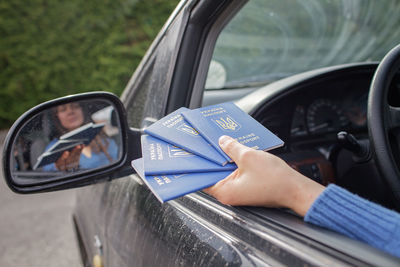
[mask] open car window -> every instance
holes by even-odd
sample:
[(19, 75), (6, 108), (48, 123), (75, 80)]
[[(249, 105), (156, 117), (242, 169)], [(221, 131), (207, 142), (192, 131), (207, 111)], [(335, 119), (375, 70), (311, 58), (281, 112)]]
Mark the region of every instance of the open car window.
[(294, 74), (318, 68), (348, 63), (359, 62), (379, 61), (389, 50), (397, 44), (400, 31), (400, 6), (397, 0), (385, 0), (381, 1), (371, 0), (326, 0), (316, 1), (302, 0), (298, 1), (284, 0), (265, 1), (259, 0), (252, 0), (247, 3), (225, 27), (220, 34), (217, 40), (210, 65), (204, 89), (225, 89), (254, 87), (264, 85)]
[[(366, 118), (366, 109), (369, 80), (373, 73), (372, 66), (383, 58), (387, 52), (397, 45), (400, 31), (399, 2), (394, 0), (374, 1), (345, 0), (297, 1), (283, 0), (271, 1), (253, 0), (247, 2), (224, 27), (218, 36), (213, 50), (204, 87), (203, 106), (239, 99), (257, 89), (277, 81), (303, 72), (350, 63), (370, 63), (372, 69), (361, 73), (358, 81), (346, 70), (342, 72), (350, 76), (346, 82), (328, 87), (318, 86), (297, 98), (291, 99), (264, 110), (259, 109), (254, 113), (260, 121), (276, 134), (287, 133), (297, 134), (298, 129), (309, 129), (315, 136), (298, 134), (308, 142), (304, 147), (297, 146), (300, 158), (304, 159), (302, 152), (326, 152), (325, 148), (334, 146), (335, 138), (328, 139), (337, 133), (336, 129), (328, 133), (318, 135), (324, 142), (328, 141), (326, 147), (316, 143), (315, 137), (318, 131), (312, 128), (313, 115), (306, 117), (316, 106), (320, 107), (321, 99), (330, 98), (327, 105), (336, 111), (336, 106), (329, 101), (334, 100), (340, 102), (344, 99), (349, 103), (358, 103), (362, 121), (353, 120), (353, 124), (359, 123), (358, 133), (367, 139)], [(245, 218), (249, 218), (253, 215), (262, 222), (278, 224), (287, 234), (324, 249), (338, 253), (335, 257), (346, 254), (356, 258), (364, 258), (368, 263), (381, 256), (377, 250), (371, 248), (367, 245), (332, 232), (304, 223), (302, 219), (284, 210), (256, 208), (246, 208)], [(337, 88), (353, 92), (355, 97), (338, 94)], [(329, 153), (317, 156), (328, 160)], [(321, 109), (317, 114), (327, 114), (330, 112)], [(339, 79), (341, 77), (328, 74), (329, 78)], [(341, 113), (334, 111), (334, 116), (339, 118)], [(321, 89), (326, 89), (318, 95), (313, 94)], [(259, 98), (267, 90), (260, 90)], [(285, 141), (290, 146), (290, 135)], [(234, 211), (242, 214), (242, 208)], [(270, 127), (275, 121), (277, 127)], [(347, 107), (343, 106), (344, 112), (348, 111)], [(302, 106), (299, 100), (305, 100)], [(310, 173), (314, 174), (310, 164)], [(384, 260), (384, 256), (376, 262)], [(322, 128), (323, 123), (317, 125)]]

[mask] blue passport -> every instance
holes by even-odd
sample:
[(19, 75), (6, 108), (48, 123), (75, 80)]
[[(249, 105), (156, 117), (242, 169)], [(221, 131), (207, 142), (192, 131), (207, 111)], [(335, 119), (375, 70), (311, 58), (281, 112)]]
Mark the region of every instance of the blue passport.
[(179, 197), (191, 193), (211, 186), (228, 176), (232, 171), (209, 172), (205, 173), (175, 174), (177, 175), (144, 175), (143, 159), (139, 158), (131, 162), (132, 166), (136, 171), (137, 173), (157, 198), (162, 203)]
[(221, 165), (225, 165), (229, 161), (218, 152), (194, 129), (191, 126), (181, 115), (181, 113), (190, 109), (182, 107), (154, 123), (145, 129), (144, 132), (157, 138), (184, 149), (189, 152), (205, 158)]
[[(230, 163), (223, 166), (188, 152), (183, 149), (171, 144), (165, 142), (159, 139), (149, 135), (142, 135), (141, 137), (142, 155), (144, 163), (144, 171), (145, 175), (174, 174), (200, 172), (229, 171), (231, 171), (237, 168), (236, 164)], [(214, 149), (211, 146), (210, 149)]]
[(70, 151), (78, 145), (82, 144), (89, 145), (92, 140), (98, 135), (105, 125), (104, 123), (100, 123), (96, 124), (92, 123), (88, 123), (63, 135), (49, 148), (38, 157), (36, 162), (33, 168), (35, 170), (40, 167), (56, 162), (65, 151)]
[(232, 137), (242, 144), (252, 148), (266, 151), (281, 146), (285, 143), (279, 138), (249, 115), (243, 111), (232, 102), (224, 103), (200, 108), (192, 110), (187, 110), (182, 112), (182, 116), (218, 151), (229, 161), (232, 160), (219, 148), (218, 140), (220, 136), (225, 135)]

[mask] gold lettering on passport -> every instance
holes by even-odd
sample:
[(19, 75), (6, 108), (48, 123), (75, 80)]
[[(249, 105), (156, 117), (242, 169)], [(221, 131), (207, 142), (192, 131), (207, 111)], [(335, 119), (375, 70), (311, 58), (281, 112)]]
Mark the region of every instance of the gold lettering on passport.
[(156, 147), (157, 153), (157, 159), (159, 160), (163, 160), (163, 156), (161, 144), (159, 143), (156, 144), (157, 149)]
[(181, 122), (183, 119), (183, 117), (179, 114), (177, 115), (176, 115), (163, 122), (162, 124), (168, 128), (172, 128), (173, 127), (177, 124)]
[(156, 176), (154, 176), (154, 180), (156, 181), (159, 186), (160, 184), (160, 186), (164, 184), (163, 180)]
[(152, 142), (149, 146), (150, 158), (152, 160), (156, 160), (156, 156), (154, 144)]
[(226, 110), (225, 109), (221, 107), (216, 107), (218, 108), (214, 108), (207, 110), (201, 111), (201, 114), (204, 116), (202, 117), (207, 117), (216, 115), (224, 113), (226, 113)]
[(163, 179), (165, 183), (169, 183), (172, 181), (166, 176), (162, 176)]

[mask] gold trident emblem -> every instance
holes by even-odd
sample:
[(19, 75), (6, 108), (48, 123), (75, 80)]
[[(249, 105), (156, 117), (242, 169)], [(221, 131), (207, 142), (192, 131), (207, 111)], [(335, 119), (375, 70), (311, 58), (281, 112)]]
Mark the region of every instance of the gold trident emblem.
[(196, 136), (200, 135), (199, 134), (195, 129), (185, 124), (183, 124), (179, 129), (189, 134)]
[(215, 120), (222, 128), (226, 130), (230, 130), (234, 131), (238, 125), (234, 120), (229, 117), (225, 118), (227, 119), (221, 118), (219, 119), (221, 120)]

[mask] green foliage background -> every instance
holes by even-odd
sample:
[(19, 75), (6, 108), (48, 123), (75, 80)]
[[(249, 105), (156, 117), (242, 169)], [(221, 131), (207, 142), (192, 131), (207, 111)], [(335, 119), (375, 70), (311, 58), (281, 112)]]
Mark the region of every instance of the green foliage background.
[(0, 2), (0, 129), (9, 127), (15, 119), (28, 109), (44, 101), (69, 94), (97, 90), (109, 91), (120, 94), (152, 41), (179, 1), (155, 0), (72, 0), (66, 1), (56, 0), (13, 0)]

